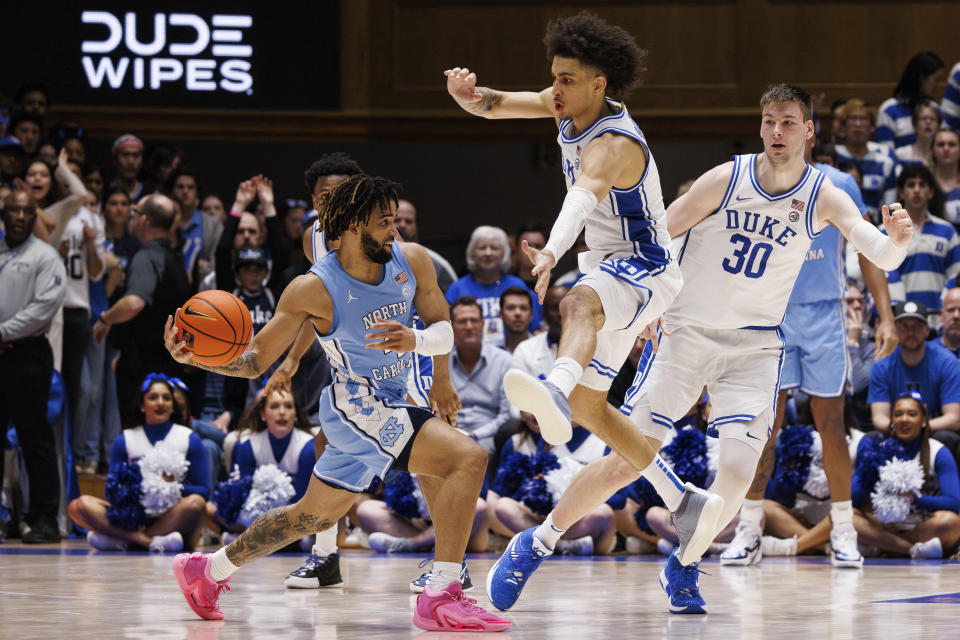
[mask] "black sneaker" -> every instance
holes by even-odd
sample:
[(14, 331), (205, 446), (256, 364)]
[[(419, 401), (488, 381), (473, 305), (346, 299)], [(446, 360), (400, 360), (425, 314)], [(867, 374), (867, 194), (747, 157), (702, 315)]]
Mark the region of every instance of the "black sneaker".
[(311, 554), (300, 568), (288, 575), (284, 585), (288, 588), (314, 589), (339, 585), (343, 583), (339, 566), (339, 552), (323, 557)]
[(22, 542), (26, 544), (60, 543), (61, 539), (60, 532), (56, 525), (43, 522), (38, 522), (29, 529), (22, 537)]

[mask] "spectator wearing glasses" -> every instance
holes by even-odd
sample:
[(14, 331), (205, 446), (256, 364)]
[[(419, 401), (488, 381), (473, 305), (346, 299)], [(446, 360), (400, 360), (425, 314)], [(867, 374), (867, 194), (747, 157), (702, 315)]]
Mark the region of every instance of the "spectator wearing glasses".
[(881, 104), (877, 117), (875, 141), (894, 151), (914, 145), (916, 134), (912, 118), (916, 107), (926, 101), (936, 106), (932, 99), (933, 92), (943, 75), (944, 63), (934, 52), (924, 51), (913, 56), (907, 64), (892, 96)]
[[(22, 538), (25, 543), (58, 542), (60, 535), (56, 519), (60, 496), (60, 481), (52, 427), (46, 420), (48, 396), (53, 372), (53, 354), (49, 343), (44, 336), (64, 298), (66, 274), (62, 261), (54, 249), (32, 234), (37, 214), (37, 202), (27, 189), (15, 189), (8, 197), (0, 215), (6, 232), (0, 240), (0, 329), (0, 425), (7, 426), (12, 420), (23, 454), (27, 473), (30, 479), (30, 513), (27, 519), (30, 529)], [(3, 456), (0, 456), (0, 478), (3, 478)]]

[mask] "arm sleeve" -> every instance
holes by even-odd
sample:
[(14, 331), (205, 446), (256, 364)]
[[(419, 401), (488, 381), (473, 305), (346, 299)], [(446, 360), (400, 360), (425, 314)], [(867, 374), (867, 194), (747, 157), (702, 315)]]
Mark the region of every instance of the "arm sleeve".
[(940, 496), (931, 496), (923, 494), (915, 499), (914, 504), (918, 507), (930, 511), (951, 511), (955, 513), (960, 513), (960, 479), (955, 461), (948, 447), (942, 447), (938, 452), (934, 461), (934, 469), (937, 476), (940, 489)]
[(135, 295), (143, 299), (147, 305), (152, 304), (155, 291), (162, 276), (163, 264), (155, 264), (152, 259), (152, 253), (141, 249), (132, 257), (128, 273), (125, 295)]
[(210, 499), (211, 489), (211, 482), (208, 459), (201, 440), (194, 432), (189, 435), (189, 444), (187, 458), (190, 464), (183, 484), (182, 495), (198, 494), (205, 499)]
[(36, 335), (49, 326), (53, 317), (61, 306), (64, 298), (66, 274), (64, 265), (55, 254), (42, 257), (37, 267), (38, 272), (34, 282), (34, 294), (27, 304), (11, 317), (0, 324), (0, 339), (6, 342)]
[[(870, 493), (874, 487), (867, 487), (861, 486), (858, 475), (855, 467), (852, 479), (851, 488), (851, 498), (853, 506), (860, 508), (870, 500)], [(863, 458), (863, 453), (872, 443), (869, 437), (863, 437), (860, 442), (857, 449), (857, 465), (859, 466)]]
[(109, 467), (110, 467), (127, 462), (128, 455), (125, 444), (125, 439), (122, 432), (114, 440), (111, 447), (109, 459)]
[(298, 471), (294, 479), (295, 495), (291, 502), (295, 502), (301, 499), (306, 491), (309, 484), (313, 469), (316, 463), (316, 458), (314, 454), (314, 444), (312, 439), (305, 444), (300, 453), (298, 460)]
[(252, 446), (248, 440), (236, 445), (233, 450), (231, 468), (235, 465), (238, 466), (241, 477), (250, 475), (251, 477), (256, 469), (257, 464), (252, 450)]
[(224, 223), (223, 231), (218, 242), (215, 254), (216, 285), (218, 289), (229, 291), (234, 290), (233, 249), (234, 240), (239, 224), (239, 217), (228, 215)]

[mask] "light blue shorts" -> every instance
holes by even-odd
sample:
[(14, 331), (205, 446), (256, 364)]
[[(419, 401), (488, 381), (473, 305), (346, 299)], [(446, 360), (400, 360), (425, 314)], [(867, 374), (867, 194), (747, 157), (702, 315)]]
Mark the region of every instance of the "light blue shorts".
[(832, 398), (844, 395), (850, 372), (850, 363), (846, 347), (846, 305), (842, 299), (806, 303), (788, 304), (784, 321), (781, 326), (786, 344), (780, 388), (784, 390), (798, 388), (813, 397)]
[(366, 492), (375, 479), (384, 480), (391, 467), (405, 471), (416, 434), (422, 425), (433, 416), (430, 412), (400, 400), (375, 395), (370, 387), (350, 381), (336, 381), (325, 389), (321, 397), (319, 416), (328, 445), (316, 463), (313, 473), (321, 481), (333, 487), (355, 492)]

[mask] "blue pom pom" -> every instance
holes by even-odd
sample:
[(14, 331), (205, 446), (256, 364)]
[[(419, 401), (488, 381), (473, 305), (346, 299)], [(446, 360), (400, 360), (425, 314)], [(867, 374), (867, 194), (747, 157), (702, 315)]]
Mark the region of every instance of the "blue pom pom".
[(491, 490), (504, 497), (513, 497), (525, 480), (533, 476), (533, 461), (531, 457), (514, 451), (508, 454), (506, 458), (501, 460), (491, 487)]
[(560, 468), (560, 465), (556, 456), (556, 455), (549, 451), (541, 451), (536, 454), (533, 459), (534, 473), (532, 475), (545, 474), (549, 471)]
[(418, 501), (414, 495), (414, 485), (413, 480), (409, 473), (403, 472), (396, 472), (384, 486), (384, 501), (389, 508), (405, 518), (412, 519), (423, 517), (420, 513)]
[(813, 429), (806, 425), (793, 425), (783, 428), (779, 437), (779, 447), (777, 453), (776, 469), (773, 476), (773, 481), (777, 487), (781, 487), (790, 492), (797, 493), (804, 487), (808, 476), (812, 457), (811, 450), (813, 442)]
[(872, 490), (879, 478), (879, 468), (888, 461), (895, 457), (904, 460), (909, 458), (900, 440), (892, 436), (874, 440), (868, 438), (868, 443), (859, 454), (854, 475), (862, 489)]
[(669, 459), (674, 472), (683, 482), (690, 482), (698, 486), (705, 486), (708, 473), (708, 465), (706, 435), (697, 430), (691, 428), (679, 430), (669, 444), (662, 449), (662, 454)]
[(646, 514), (649, 508), (656, 506), (665, 506), (659, 495), (649, 481), (642, 477), (627, 487), (626, 492), (629, 497), (639, 504), (639, 508), (634, 517), (639, 528), (646, 533), (653, 533), (646, 519)]
[(107, 510), (107, 517), (111, 524), (120, 528), (130, 531), (136, 531), (148, 521), (140, 500), (140, 488), (142, 481), (142, 476), (139, 464), (125, 462), (111, 467), (105, 479), (105, 498), (110, 504)]
[(232, 525), (236, 523), (246, 500), (252, 488), (253, 479), (251, 475), (240, 477), (233, 477), (219, 484), (214, 493), (213, 501), (217, 506), (217, 515), (225, 524)]
[(554, 506), (552, 496), (548, 488), (546, 480), (541, 476), (525, 481), (514, 497), (535, 513), (544, 517), (552, 510)]

